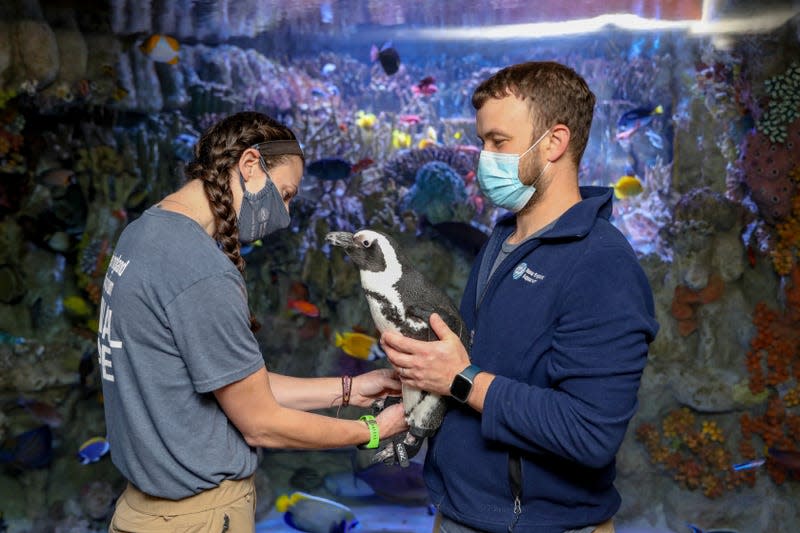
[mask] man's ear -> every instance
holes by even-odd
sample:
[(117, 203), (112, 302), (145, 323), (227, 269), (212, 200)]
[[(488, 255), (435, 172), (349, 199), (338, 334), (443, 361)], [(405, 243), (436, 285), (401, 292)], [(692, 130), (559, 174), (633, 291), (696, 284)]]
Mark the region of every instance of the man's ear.
[(546, 152), (546, 159), (551, 162), (557, 162), (567, 151), (571, 137), (571, 133), (568, 127), (562, 124), (556, 124), (551, 130)]

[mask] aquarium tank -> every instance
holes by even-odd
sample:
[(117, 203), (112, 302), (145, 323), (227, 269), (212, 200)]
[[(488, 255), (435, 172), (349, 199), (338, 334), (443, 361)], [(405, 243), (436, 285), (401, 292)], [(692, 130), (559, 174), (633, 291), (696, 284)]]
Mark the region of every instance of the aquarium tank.
[[(503, 211), (484, 198), (474, 177), (480, 149), (471, 97), (478, 84), (504, 66), (530, 60), (563, 62), (584, 77), (597, 98), (589, 142), (579, 170), (580, 183), (614, 188), (613, 223), (629, 240), (652, 285), (660, 331), (652, 344), (639, 392), (639, 406), (617, 457), (617, 482), (623, 503), (614, 520), (618, 532), (795, 531), (800, 527), (800, 130), (800, 2), (776, 0), (582, 0), (571, 2), (445, 0), (4, 0), (0, 6), (0, 532), (105, 531), (125, 481), (111, 461), (106, 435), (97, 340), (104, 276), (122, 228), (180, 185), (202, 131), (224, 116), (243, 110), (261, 111), (289, 125), (302, 144), (307, 166), (288, 229), (243, 249), (250, 306), (262, 327), (256, 335), (268, 369), (292, 376), (337, 376), (386, 367), (356, 269), (324, 240), (327, 232), (374, 228), (393, 235), (424, 274), (459, 303), (473, 261)], [(259, 452), (257, 531), (295, 531), (282, 517), (281, 497), (300, 491), (349, 507), (363, 531), (430, 532), (434, 518), (420, 471), (423, 454), (406, 469), (369, 470), (351, 448), (320, 452), (266, 449)], [(359, 418), (363, 408), (323, 409), (330, 416)]]

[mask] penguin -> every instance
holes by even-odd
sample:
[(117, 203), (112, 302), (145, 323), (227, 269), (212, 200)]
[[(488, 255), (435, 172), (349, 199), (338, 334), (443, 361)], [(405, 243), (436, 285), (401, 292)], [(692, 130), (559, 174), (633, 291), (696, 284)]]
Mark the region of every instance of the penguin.
[[(438, 338), (429, 325), (429, 319), (432, 313), (439, 314), (451, 330), (458, 335), (465, 347), (469, 347), (467, 329), (455, 305), (449, 297), (414, 268), (394, 239), (381, 232), (369, 229), (362, 229), (354, 234), (347, 232), (331, 232), (326, 235), (326, 242), (342, 248), (360, 271), (360, 279), (374, 323), (379, 331), (397, 331), (408, 337), (425, 341), (432, 341)], [(388, 445), (375, 455), (372, 462), (399, 463), (403, 466), (408, 466), (410, 458), (419, 450), (424, 438), (434, 434), (442, 422), (446, 408), (445, 399), (438, 395), (410, 387), (404, 384), (402, 388), (402, 399), (409, 431), (404, 434), (402, 440), (396, 439), (393, 446)]]

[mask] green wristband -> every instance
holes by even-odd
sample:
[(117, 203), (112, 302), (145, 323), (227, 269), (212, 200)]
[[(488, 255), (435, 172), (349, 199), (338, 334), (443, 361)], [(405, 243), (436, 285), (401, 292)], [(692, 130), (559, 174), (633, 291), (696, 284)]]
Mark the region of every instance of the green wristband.
[(367, 424), (370, 434), (370, 438), (369, 442), (365, 445), (362, 446), (367, 449), (373, 449), (378, 447), (380, 439), (379, 428), (376, 420), (374, 416), (370, 415), (363, 415), (358, 419), (363, 421)]

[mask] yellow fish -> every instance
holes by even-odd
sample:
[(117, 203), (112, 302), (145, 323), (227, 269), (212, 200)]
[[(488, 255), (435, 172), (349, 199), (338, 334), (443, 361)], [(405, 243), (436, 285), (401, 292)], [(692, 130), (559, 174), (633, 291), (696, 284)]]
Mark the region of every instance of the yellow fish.
[(355, 122), (357, 126), (363, 129), (368, 130), (373, 129), (376, 123), (377, 119), (376, 115), (372, 113), (366, 113), (363, 111), (357, 111), (356, 118)]
[(643, 192), (643, 186), (638, 177), (629, 175), (624, 175), (614, 184), (612, 185), (616, 199), (623, 199), (635, 196)]
[(93, 307), (84, 299), (82, 297), (73, 295), (68, 297), (63, 300), (63, 305), (65, 309), (70, 315), (81, 318), (87, 318), (94, 313)]
[(147, 38), (139, 47), (141, 51), (151, 59), (155, 61), (174, 65), (178, 63), (178, 59), (180, 47), (178, 41), (174, 38), (166, 35), (158, 34), (154, 34)]
[(376, 338), (362, 333), (353, 332), (349, 332), (342, 334), (337, 332), (335, 335), (335, 343), (336, 347), (340, 347), (345, 353), (353, 357), (364, 360), (373, 360), (379, 357), (377, 350), (373, 350), (378, 341)]
[(412, 139), (409, 134), (396, 129), (392, 131), (392, 147), (396, 149), (407, 148), (411, 145)]
[(429, 146), (435, 146), (438, 142), (438, 135), (436, 131), (432, 126), (428, 126), (426, 130), (425, 137), (419, 141), (417, 146), (419, 149), (423, 149)]

